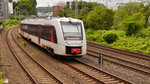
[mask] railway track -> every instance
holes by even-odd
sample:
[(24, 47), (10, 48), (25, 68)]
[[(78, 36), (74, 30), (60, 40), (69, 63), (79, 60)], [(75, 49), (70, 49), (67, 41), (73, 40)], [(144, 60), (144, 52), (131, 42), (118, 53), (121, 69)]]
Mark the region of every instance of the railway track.
[[(79, 77), (79, 79), (81, 79), (85, 81), (85, 84), (88, 84), (86, 83), (91, 84), (106, 84), (110, 83), (121, 84), (119, 83), (124, 84), (132, 84), (126, 81), (121, 79), (109, 74), (99, 70), (93, 67), (86, 65), (80, 62), (76, 62), (80, 65), (85, 66), (87, 67), (88, 66), (88, 70), (93, 73), (94, 73), (98, 74), (96, 78), (96, 76), (93, 76), (93, 74), (89, 74), (85, 72), (83, 71), (85, 70), (79, 70), (81, 69), (77, 68), (70, 64), (66, 62), (62, 61), (58, 62), (60, 61), (56, 60), (54, 62), (54, 59), (50, 61), (53, 63), (57, 63), (52, 65), (54, 65), (58, 64), (60, 66), (64, 68), (65, 68), (66, 72), (67, 70), (69, 74), (70, 73), (76, 75), (75, 77)], [(97, 78), (98, 76), (100, 78)]]
[(87, 45), (88, 43), (88, 46), (92, 46), (97, 48), (107, 50), (113, 52), (118, 53), (129, 56), (142, 59), (145, 60), (150, 61), (150, 55), (146, 55), (138, 53), (130, 52), (131, 51), (122, 50), (114, 48), (107, 46), (106, 46), (96, 43), (88, 41)]
[(71, 63), (61, 62), (68, 66), (80, 73), (85, 75), (89, 78), (97, 81), (97, 84), (110, 84), (108, 83), (115, 84), (131, 84), (131, 83), (127, 81), (120, 78), (114, 76), (110, 74), (96, 68), (81, 62), (77, 60), (73, 60), (77, 63)]
[[(14, 38), (12, 31), (12, 29), (10, 29), (7, 33), (8, 37), (7, 35), (6, 40), (11, 51), (14, 56), (19, 63), (21, 67), (22, 67), (29, 77), (34, 84), (44, 83), (49, 84), (53, 83), (54, 84), (64, 84), (60, 81), (54, 76), (44, 67), (38, 62), (31, 57), (33, 56), (31, 56), (23, 49), (22, 48), (17, 42)], [(9, 39), (12, 38), (11, 40)]]
[[(150, 67), (147, 65), (149, 65), (148, 56), (145, 58), (146, 57), (136, 56), (138, 55), (137, 53), (135, 57), (134, 55), (136, 54), (135, 53), (131, 54), (133, 53), (121, 50), (116, 49), (103, 46), (95, 43), (89, 42), (88, 41), (88, 46), (91, 46), (96, 48), (94, 49), (90, 49), (89, 47), (87, 55), (88, 54), (90, 56), (94, 56), (92, 57), (99, 59), (99, 55), (101, 55), (102, 53), (104, 61), (108, 61), (115, 64), (131, 69), (137, 72), (139, 72), (145, 75), (150, 76)], [(105, 53), (101, 51), (102, 49), (105, 50), (115, 53), (123, 54), (124, 55), (128, 55), (126, 56), (122, 56), (115, 54), (107, 54), (110, 52)], [(148, 62), (145, 64), (138, 62), (140, 61), (135, 61), (134, 59), (136, 58), (138, 58), (138, 60), (144, 59), (145, 60), (141, 62)], [(135, 58), (133, 59), (133, 57)]]

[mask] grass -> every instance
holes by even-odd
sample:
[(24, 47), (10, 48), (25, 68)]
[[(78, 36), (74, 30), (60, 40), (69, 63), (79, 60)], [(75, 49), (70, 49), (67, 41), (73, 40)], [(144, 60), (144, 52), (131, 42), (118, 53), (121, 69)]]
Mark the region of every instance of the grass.
[(25, 41), (23, 41), (19, 43), (22, 45), (25, 46), (27, 45), (27, 42)]
[(0, 72), (0, 84), (3, 84), (4, 76), (5, 73), (4, 72)]
[(20, 35), (16, 34), (16, 37), (19, 38), (20, 38)]
[(33, 56), (38, 54), (38, 52), (34, 52), (30, 53), (30, 56)]

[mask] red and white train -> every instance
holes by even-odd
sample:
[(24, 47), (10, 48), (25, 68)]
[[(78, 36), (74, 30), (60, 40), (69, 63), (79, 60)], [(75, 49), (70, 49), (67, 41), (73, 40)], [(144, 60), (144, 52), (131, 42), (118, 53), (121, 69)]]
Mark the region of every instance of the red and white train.
[(86, 38), (85, 33), (84, 26), (82, 21), (78, 19), (68, 18), (53, 18), (51, 19), (26, 19), (21, 21), (21, 25), (20, 34), (24, 37), (30, 40), (36, 44), (44, 48), (49, 51), (52, 55), (56, 55), (70, 57), (70, 56), (75, 57), (80, 57), (86, 54)]

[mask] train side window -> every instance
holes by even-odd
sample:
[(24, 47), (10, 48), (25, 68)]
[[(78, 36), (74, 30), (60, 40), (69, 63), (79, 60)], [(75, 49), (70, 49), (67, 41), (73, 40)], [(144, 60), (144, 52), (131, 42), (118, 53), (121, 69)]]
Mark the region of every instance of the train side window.
[(56, 31), (55, 30), (54, 26), (42, 26), (42, 34), (41, 38), (42, 38), (51, 42), (56, 43), (57, 43)]
[(24, 30), (27, 34), (28, 32), (28, 26), (26, 25), (24, 25)]
[(29, 24), (28, 29), (28, 33), (31, 34), (31, 28)]
[(32, 26), (33, 30), (33, 32), (32, 30), (34, 37), (35, 35), (35, 25)]
[(20, 27), (21, 31), (23, 31), (23, 27), (22, 23)]
[(42, 29), (42, 38), (46, 40), (49, 40), (49, 28), (45, 26), (43, 26)]

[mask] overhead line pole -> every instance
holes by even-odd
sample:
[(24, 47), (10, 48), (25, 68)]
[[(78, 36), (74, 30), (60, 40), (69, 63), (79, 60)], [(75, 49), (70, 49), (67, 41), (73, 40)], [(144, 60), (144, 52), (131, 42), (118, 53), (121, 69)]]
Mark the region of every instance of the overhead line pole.
[(78, 18), (78, 0), (75, 0), (75, 17)]

